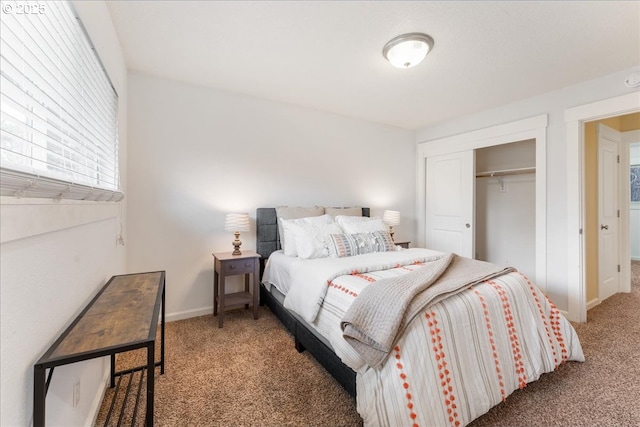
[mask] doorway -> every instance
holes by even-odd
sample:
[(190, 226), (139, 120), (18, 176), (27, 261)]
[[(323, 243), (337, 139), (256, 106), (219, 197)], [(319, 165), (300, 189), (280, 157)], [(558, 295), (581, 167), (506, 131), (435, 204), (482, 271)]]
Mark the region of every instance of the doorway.
[[(630, 183), (629, 166), (629, 144), (623, 137), (626, 133), (640, 129), (640, 113), (632, 113), (584, 123), (584, 175), (583, 179), (584, 197), (584, 233), (586, 304), (587, 311), (599, 304), (614, 293), (630, 291), (630, 232), (629, 187)], [(613, 167), (618, 168), (614, 174), (609, 169)]]
[[(584, 139), (585, 123), (591, 121), (626, 115), (640, 111), (640, 97), (635, 93), (628, 94), (571, 108), (565, 110), (567, 157), (566, 163), (567, 169), (567, 224), (569, 233), (567, 243), (568, 266), (567, 264), (568, 316), (571, 321), (585, 322), (587, 318), (586, 258), (587, 252), (585, 248), (586, 240), (584, 234), (586, 224), (585, 219), (586, 208), (585, 203), (585, 150)], [(625, 263), (621, 264), (621, 283), (629, 287), (630, 279), (630, 264)], [(629, 249), (628, 233), (621, 229), (622, 240), (627, 239), (622, 245), (623, 254)], [(627, 259), (630, 255), (622, 255), (621, 259)], [(628, 221), (626, 225), (628, 231)]]

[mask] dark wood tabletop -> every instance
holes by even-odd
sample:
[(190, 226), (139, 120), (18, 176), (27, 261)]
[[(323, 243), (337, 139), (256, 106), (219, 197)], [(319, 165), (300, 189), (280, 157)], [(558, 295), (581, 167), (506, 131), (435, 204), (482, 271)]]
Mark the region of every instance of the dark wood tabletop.
[(157, 315), (156, 305), (159, 304), (160, 282), (162, 272), (153, 272), (133, 275), (115, 276), (87, 308), (48, 351), (39, 362), (45, 364), (52, 361), (77, 356), (82, 354), (99, 352), (103, 350), (107, 351), (115, 346), (124, 346), (154, 339), (155, 331), (153, 319), (154, 313)]

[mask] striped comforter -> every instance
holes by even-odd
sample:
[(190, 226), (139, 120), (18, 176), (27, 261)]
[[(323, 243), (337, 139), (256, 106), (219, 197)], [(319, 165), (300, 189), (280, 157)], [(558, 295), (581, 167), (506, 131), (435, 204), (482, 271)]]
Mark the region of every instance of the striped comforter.
[(355, 272), (333, 278), (327, 282), (328, 288), (320, 309), (312, 325), (330, 341), (335, 351), (345, 363), (357, 372), (357, 406), (366, 426), (464, 426), (503, 400), (514, 391), (539, 378), (541, 374), (552, 371), (567, 360), (584, 361), (584, 356), (575, 330), (539, 289), (520, 273), (512, 272), (479, 284), (428, 307), (411, 321), (395, 345), (390, 356), (379, 370), (369, 367), (342, 337), (340, 322), (345, 312), (364, 287), (377, 280), (400, 275), (421, 267), (421, 262), (378, 271)]

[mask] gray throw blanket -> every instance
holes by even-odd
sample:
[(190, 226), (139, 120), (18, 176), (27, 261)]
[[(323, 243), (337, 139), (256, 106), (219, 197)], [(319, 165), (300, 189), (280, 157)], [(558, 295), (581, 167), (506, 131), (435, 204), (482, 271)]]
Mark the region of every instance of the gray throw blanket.
[(454, 254), (446, 254), (440, 258), (426, 263), (426, 265), (402, 276), (378, 280), (363, 290), (348, 309), (341, 322), (344, 339), (356, 350), (370, 367), (379, 367), (384, 362), (398, 338), (412, 319), (426, 307), (475, 284), (506, 273), (515, 269), (500, 267), (490, 263), (461, 257)]

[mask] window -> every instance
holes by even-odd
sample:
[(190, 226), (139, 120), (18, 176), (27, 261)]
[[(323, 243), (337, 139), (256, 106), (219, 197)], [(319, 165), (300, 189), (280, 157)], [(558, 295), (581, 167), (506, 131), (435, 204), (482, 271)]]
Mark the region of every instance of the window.
[(117, 123), (118, 97), (79, 19), (69, 2), (3, 2), (1, 14), (0, 85), (1, 107), (0, 188), (2, 196), (31, 197), (120, 201), (123, 197), (119, 185)]
[(630, 165), (630, 191), (631, 197), (630, 202), (640, 202), (640, 164), (636, 165)]

